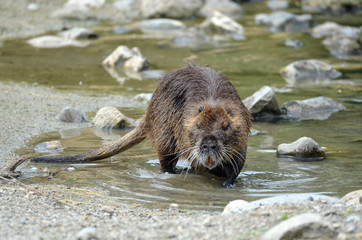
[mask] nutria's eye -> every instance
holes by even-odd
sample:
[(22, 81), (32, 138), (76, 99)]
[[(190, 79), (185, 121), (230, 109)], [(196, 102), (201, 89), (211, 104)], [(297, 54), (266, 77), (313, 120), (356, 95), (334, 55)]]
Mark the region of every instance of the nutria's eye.
[(201, 113), (203, 110), (204, 109), (203, 106), (200, 106), (198, 112), (199, 113)]
[(196, 128), (199, 129), (201, 129), (199, 124), (196, 124)]
[(229, 123), (224, 127), (222, 127), (223, 132), (224, 131), (227, 131), (230, 127), (230, 123)]
[(225, 109), (228, 115), (231, 116), (232, 116), (232, 114), (231, 110), (226, 108), (227, 109)]

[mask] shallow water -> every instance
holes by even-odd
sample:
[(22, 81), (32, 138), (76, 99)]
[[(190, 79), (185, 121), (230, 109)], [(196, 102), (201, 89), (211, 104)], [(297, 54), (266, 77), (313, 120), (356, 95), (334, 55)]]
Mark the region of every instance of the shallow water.
[[(246, 16), (240, 20), (246, 31), (246, 40), (241, 42), (224, 42), (218, 47), (208, 46), (192, 50), (188, 48), (174, 48), (168, 39), (146, 38), (140, 34), (114, 35), (109, 28), (97, 27), (100, 37), (85, 48), (36, 49), (26, 44), (26, 40), (18, 40), (6, 41), (0, 50), (0, 81), (24, 82), (54, 87), (59, 90), (76, 91), (80, 94), (89, 95), (117, 94), (132, 97), (139, 93), (152, 93), (159, 80), (151, 78), (142, 80), (128, 79), (121, 83), (112, 77), (100, 64), (105, 57), (119, 45), (138, 46), (143, 54), (150, 60), (152, 69), (168, 72), (184, 65), (184, 59), (192, 59), (200, 65), (209, 65), (227, 76), (237, 89), (242, 98), (249, 96), (265, 84), (279, 88), (285, 87), (286, 83), (278, 73), (281, 68), (296, 60), (315, 58), (337, 66), (344, 64), (356, 66), (348, 70), (341, 70), (343, 74), (341, 78), (353, 81), (356, 85), (333, 85), (309, 88), (296, 88), (287, 93), (277, 93), (279, 104), (287, 101), (304, 99), (323, 95), (336, 100), (346, 107), (345, 111), (335, 113), (326, 121), (303, 121), (299, 122), (283, 120), (277, 123), (254, 123), (254, 127), (266, 134), (250, 137), (246, 164), (236, 182), (237, 187), (233, 190), (220, 188), (224, 179), (190, 173), (186, 176), (185, 171), (175, 175), (158, 173), (159, 167), (157, 157), (150, 143), (146, 141), (131, 149), (114, 157), (89, 164), (74, 164), (76, 170), (72, 172), (64, 171), (60, 172), (52, 179), (48, 179), (48, 171), (55, 171), (64, 167), (64, 165), (30, 163), (27, 167), (23, 182), (39, 184), (60, 184), (72, 187), (90, 186), (105, 189), (125, 202), (155, 207), (168, 207), (170, 203), (178, 203), (180, 208), (201, 209), (220, 209), (228, 202), (235, 199), (251, 200), (288, 193), (305, 193), (310, 192), (338, 196), (362, 187), (362, 152), (361, 148), (362, 120), (362, 105), (353, 99), (361, 99), (361, 65), (359, 60), (339, 60), (331, 56), (321, 43), (321, 39), (313, 39), (308, 33), (268, 33), (263, 26), (254, 25), (252, 12), (256, 9), (246, 6)], [(26, 148), (19, 150), (21, 154), (33, 154), (33, 147), (40, 142), (59, 139), (65, 147), (63, 154), (73, 154), (95, 149), (116, 139), (128, 131), (116, 131), (109, 133), (91, 128), (84, 129), (65, 129), (61, 131), (38, 136)], [(279, 144), (293, 141), (303, 136), (313, 137), (325, 150), (328, 159), (316, 162), (301, 162), (290, 159), (277, 158), (275, 152)], [(322, 23), (328, 19), (344, 24), (362, 25), (355, 18), (347, 15), (343, 17), (334, 16), (330, 17), (316, 16), (315, 20)], [(297, 49), (286, 47), (282, 44), (287, 37), (299, 39), (304, 43), (304, 47)], [(136, 118), (141, 116), (147, 106), (123, 109), (128, 116)], [(186, 164), (181, 161), (178, 166), (181, 171)], [(194, 25), (194, 21), (187, 21), (187, 25)]]

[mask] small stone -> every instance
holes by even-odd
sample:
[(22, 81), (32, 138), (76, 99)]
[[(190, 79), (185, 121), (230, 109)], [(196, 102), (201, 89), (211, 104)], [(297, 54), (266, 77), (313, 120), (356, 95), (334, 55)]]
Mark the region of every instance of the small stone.
[(202, 16), (207, 17), (214, 11), (218, 11), (224, 14), (234, 18), (240, 18), (243, 12), (242, 7), (238, 4), (229, 0), (206, 0), (203, 6), (199, 11)]
[(94, 39), (98, 38), (98, 35), (96, 34), (92, 31), (88, 29), (84, 28), (71, 28), (73, 29), (66, 30), (58, 33), (58, 35), (67, 39), (77, 40)]
[(273, 120), (281, 115), (281, 112), (274, 92), (272, 88), (268, 86), (264, 86), (252, 95), (243, 100), (243, 102), (253, 116), (254, 120), (258, 121), (259, 120), (263, 121), (266, 120)]
[(133, 99), (135, 100), (146, 104), (149, 103), (153, 95), (154, 94), (148, 93), (143, 93), (136, 95)]
[(45, 153), (46, 152), (56, 152), (63, 151), (64, 147), (62, 146), (61, 142), (57, 141), (48, 141), (50, 142), (45, 142), (38, 144), (34, 147), (35, 152)]
[(87, 121), (83, 113), (79, 110), (74, 108), (69, 107), (65, 107), (60, 113), (59, 116), (59, 120), (65, 122), (73, 122), (78, 123)]
[(30, 3), (27, 8), (28, 8), (29, 11), (36, 11), (40, 8), (39, 7), (36, 3)]
[(334, 35), (332, 36), (327, 38), (322, 41), (322, 43), (329, 51), (332, 55), (338, 58), (343, 59), (347, 58), (352, 55), (358, 55), (360, 54), (362, 50), (362, 46), (359, 44), (358, 40), (344, 35)]
[(206, 227), (211, 227), (215, 225), (216, 224), (213, 220), (213, 217), (212, 216), (208, 216), (203, 222), (202, 224)]
[(279, 145), (277, 149), (277, 153), (278, 157), (282, 157), (286, 156), (293, 157), (299, 160), (311, 160), (309, 161), (316, 160), (320, 160), (326, 157), (324, 152), (319, 145), (319, 144), (312, 139), (308, 137), (302, 137), (294, 142), (289, 144), (284, 143)]
[(96, 127), (104, 129), (108, 129), (119, 128), (121, 129), (135, 127), (135, 123), (134, 120), (127, 117), (120, 112), (117, 108), (111, 107), (104, 107), (99, 110), (98, 111), (92, 122)]
[(311, 31), (311, 35), (316, 38), (321, 38), (329, 36), (338, 35), (342, 35), (350, 37), (354, 39), (358, 39), (359, 38), (361, 33), (361, 29), (356, 27), (344, 26), (338, 24), (333, 22), (325, 22), (325, 23), (315, 26)]
[(132, 30), (130, 28), (123, 26), (117, 26), (112, 29), (113, 33), (118, 34), (123, 34), (128, 33)]
[(69, 46), (81, 47), (85, 47), (89, 44), (85, 42), (80, 42), (75, 40), (69, 39), (63, 38), (65, 37), (53, 36), (41, 36), (43, 37), (39, 37), (28, 40), (27, 43), (34, 47), (39, 48), (57, 48)]
[(235, 210), (247, 204), (248, 204), (248, 202), (244, 200), (235, 200), (233, 201), (232, 201), (226, 205), (222, 213), (223, 214), (228, 214), (233, 212), (233, 210)]
[(268, 0), (266, 4), (267, 4), (268, 8), (274, 11), (277, 10), (281, 9), (285, 9), (288, 8), (289, 4), (287, 0)]
[(300, 121), (305, 120), (323, 120), (327, 119), (334, 113), (346, 109), (343, 105), (329, 98), (321, 96), (322, 97), (310, 98), (312, 99), (298, 100), (290, 101), (283, 104), (281, 108), (285, 118), (292, 120)]
[(293, 239), (297, 237), (304, 239), (314, 239), (324, 237), (334, 237), (335, 233), (330, 223), (325, 221), (319, 214), (309, 213), (305, 213), (293, 217), (282, 222), (276, 225), (266, 232), (265, 232), (261, 238), (263, 240), (270, 240)]
[(158, 18), (158, 19), (143, 20), (143, 21), (136, 22), (132, 24), (132, 27), (137, 29), (145, 33), (160, 32), (165, 32), (166, 34), (170, 32), (171, 31), (179, 31), (184, 30), (186, 29), (186, 25), (181, 21), (180, 21), (173, 19)]
[(312, 16), (310, 14), (296, 15), (288, 12), (280, 11), (276, 11), (269, 14), (256, 14), (255, 19), (256, 24), (261, 24), (266, 25), (271, 32), (279, 32), (283, 31), (288, 32), (302, 32), (308, 30), (311, 25), (312, 20)]
[(93, 240), (100, 239), (97, 236), (97, 229), (92, 227), (87, 227), (85, 228), (84, 228), (80, 231), (77, 233), (76, 238), (78, 240)]
[(103, 206), (100, 210), (103, 212), (110, 214), (113, 214), (115, 212), (113, 208), (109, 206)]
[(284, 45), (290, 47), (299, 48), (303, 46), (303, 44), (300, 40), (296, 39), (291, 39), (289, 38), (285, 40)]
[(347, 203), (347, 204), (351, 204), (362, 205), (362, 190), (358, 190), (351, 192), (346, 194), (346, 195), (341, 198), (341, 200)]
[(197, 12), (201, 7), (204, 1), (200, 0), (144, 0), (141, 2), (140, 9), (141, 15), (146, 18), (157, 18), (161, 17), (170, 18), (189, 18), (195, 16)]
[(175, 203), (171, 203), (169, 209), (172, 210), (178, 210), (179, 209), (179, 205)]
[(361, 8), (360, 7), (361, 2), (357, 0), (358, 1), (350, 0), (339, 0), (335, 1), (327, 0), (304, 0), (299, 3), (301, 3), (301, 7), (303, 11), (315, 13), (352, 13), (357, 11)]
[(280, 72), (282, 76), (290, 86), (313, 86), (317, 84), (322, 84), (326, 80), (337, 78), (342, 75), (340, 72), (334, 69), (329, 65), (323, 62), (312, 59), (304, 60), (296, 61), (290, 64), (283, 68), (282, 68)]

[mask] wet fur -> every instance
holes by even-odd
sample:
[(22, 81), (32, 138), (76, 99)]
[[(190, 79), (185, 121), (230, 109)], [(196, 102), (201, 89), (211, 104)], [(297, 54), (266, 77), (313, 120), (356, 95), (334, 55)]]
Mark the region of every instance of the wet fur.
[[(210, 172), (218, 176), (227, 177), (223, 187), (233, 187), (234, 181), (244, 164), (246, 155), (248, 134), (251, 126), (250, 114), (243, 104), (235, 89), (224, 76), (207, 67), (200, 67), (193, 65), (187, 65), (186, 67), (176, 70), (166, 75), (157, 88), (154, 93), (146, 113), (136, 128), (126, 135), (113, 143), (100, 149), (88, 153), (70, 156), (58, 157), (37, 157), (32, 159), (33, 161), (82, 162), (98, 160), (112, 156), (133, 146), (148, 137), (157, 151), (162, 171), (173, 173), (179, 157), (184, 157), (188, 159), (192, 167), (198, 170)], [(212, 142), (212, 148), (199, 147), (204, 144)], [(205, 154), (204, 149), (208, 149)]]

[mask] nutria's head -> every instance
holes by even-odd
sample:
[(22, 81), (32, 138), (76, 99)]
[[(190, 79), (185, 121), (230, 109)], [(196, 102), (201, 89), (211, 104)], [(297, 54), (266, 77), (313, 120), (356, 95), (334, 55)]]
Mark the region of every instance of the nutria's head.
[(231, 105), (228, 106), (224, 104), (208, 104), (204, 103), (195, 108), (190, 116), (186, 126), (188, 140), (190, 144), (191, 153), (188, 155), (188, 159), (195, 168), (204, 167), (210, 170), (218, 166), (222, 166), (227, 162), (232, 161), (232, 165), (237, 165), (235, 161), (241, 161), (243, 164), (245, 154), (249, 129), (242, 115), (239, 110)]

